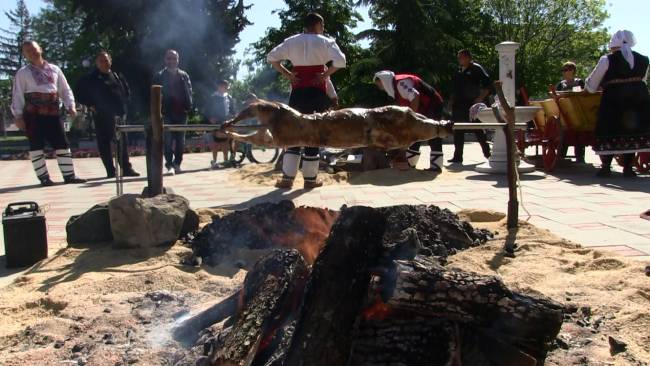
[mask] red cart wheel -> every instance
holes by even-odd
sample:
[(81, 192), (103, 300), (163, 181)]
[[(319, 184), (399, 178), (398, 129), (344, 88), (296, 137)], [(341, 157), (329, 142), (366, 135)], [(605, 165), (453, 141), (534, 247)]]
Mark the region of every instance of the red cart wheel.
[(521, 155), (523, 156), (525, 155), (526, 141), (526, 131), (524, 130), (518, 130), (517, 133), (517, 139), (516, 144), (517, 142), (517, 147)]
[(548, 118), (545, 128), (544, 137), (542, 141), (542, 158), (545, 172), (552, 172), (561, 158), (561, 129), (559, 120), (556, 117)]
[(650, 152), (641, 152), (637, 154), (636, 155), (635, 163), (637, 170), (638, 173), (648, 173), (650, 170)]

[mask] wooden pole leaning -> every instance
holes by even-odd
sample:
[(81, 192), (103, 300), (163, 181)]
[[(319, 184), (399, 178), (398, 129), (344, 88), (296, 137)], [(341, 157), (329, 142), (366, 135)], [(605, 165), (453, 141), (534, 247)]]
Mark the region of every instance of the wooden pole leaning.
[(505, 121), (504, 131), (506, 137), (507, 159), (507, 174), (509, 194), (507, 217), (507, 229), (513, 229), (518, 227), (518, 212), (519, 204), (517, 194), (517, 153), (515, 141), (515, 117), (514, 108), (510, 106), (504, 95), (501, 81), (496, 81), (495, 86), (502, 108)]

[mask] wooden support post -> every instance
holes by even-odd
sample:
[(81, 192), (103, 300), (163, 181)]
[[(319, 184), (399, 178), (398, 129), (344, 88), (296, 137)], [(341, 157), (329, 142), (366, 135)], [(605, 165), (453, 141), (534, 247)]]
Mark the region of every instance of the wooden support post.
[(150, 198), (163, 193), (163, 180), (162, 176), (163, 166), (163, 125), (161, 109), (162, 107), (162, 86), (158, 85), (151, 85), (151, 102), (150, 106), (151, 120), (151, 129), (150, 160), (149, 159), (150, 166), (147, 170), (149, 175), (148, 179), (149, 186), (147, 191)]
[(496, 81), (495, 86), (503, 111), (506, 125), (504, 128), (506, 138), (507, 160), (507, 175), (509, 192), (509, 196), (507, 216), (507, 229), (514, 229), (518, 227), (518, 210), (519, 204), (517, 196), (517, 153), (515, 141), (514, 129), (515, 117), (514, 108), (510, 106), (504, 94), (501, 81)]

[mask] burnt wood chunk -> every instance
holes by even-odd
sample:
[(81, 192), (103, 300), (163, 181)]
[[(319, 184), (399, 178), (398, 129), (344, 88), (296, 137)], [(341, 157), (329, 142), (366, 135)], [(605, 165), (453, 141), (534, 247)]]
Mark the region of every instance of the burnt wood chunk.
[(182, 343), (187, 346), (195, 343), (199, 337), (199, 334), (202, 330), (236, 314), (238, 301), (240, 294), (239, 290), (222, 301), (194, 315), (183, 322), (172, 330), (173, 338), (177, 341)]
[(451, 322), (436, 320), (420, 317), (412, 317), (407, 319), (401, 319), (389, 318), (381, 320), (370, 320), (361, 322), (355, 336), (349, 364), (358, 366), (421, 365), (446, 365), (451, 358), (452, 345), (454, 338), (455, 328)]
[(250, 365), (260, 351), (264, 349), (277, 330), (283, 328), (286, 319), (284, 315), (291, 314), (295, 311), (296, 299), (300, 299), (309, 270), (306, 263), (297, 250), (277, 250), (262, 258), (246, 276), (242, 296), (242, 309), (230, 331), (225, 337), (220, 347), (214, 349), (210, 357), (210, 365)]
[(285, 365), (303, 365), (316, 366), (347, 365), (352, 343), (352, 330), (367, 292), (370, 279), (370, 267), (377, 263), (380, 256), (382, 237), (385, 225), (385, 218), (377, 210), (366, 207), (353, 207), (342, 211), (340, 217), (334, 225), (325, 247), (314, 264), (305, 294), (301, 315), (298, 320)]
[[(548, 349), (558, 333), (562, 324), (564, 306), (545, 297), (512, 293), (498, 277), (481, 275), (443, 267), (432, 261), (418, 257), (411, 261), (395, 261), (394, 275), (387, 281), (383, 280), (381, 286), (393, 288), (385, 302), (398, 312), (408, 312), (424, 316), (444, 319), (481, 328), (491, 337), (512, 345), (529, 355), (541, 360), (545, 358)], [(382, 288), (382, 294), (387, 294), (386, 288)]]

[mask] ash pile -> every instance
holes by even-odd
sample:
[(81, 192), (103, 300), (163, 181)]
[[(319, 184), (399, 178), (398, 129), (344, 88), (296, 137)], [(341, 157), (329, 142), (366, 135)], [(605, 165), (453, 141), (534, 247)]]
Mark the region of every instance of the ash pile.
[[(208, 239), (203, 235), (220, 232), (232, 236), (229, 230), (251, 230), (245, 238), (252, 239), (249, 245), (277, 248), (269, 251), (250, 270), (241, 289), (222, 302), (192, 317), (174, 331), (174, 338), (190, 345), (195, 357), (186, 364), (207, 365), (329, 365), (541, 365), (561, 326), (565, 310), (562, 305), (540, 295), (527, 295), (510, 291), (497, 277), (480, 275), (445, 267), (444, 257), (457, 251), (479, 245), (489, 239), (490, 233), (460, 221), (453, 213), (433, 206), (398, 206), (374, 209), (366, 207), (343, 208), (340, 212), (302, 208), (308, 215), (286, 202), (255, 207), (253, 216), (247, 216), (245, 211), (216, 220), (197, 237), (194, 251), (224, 250), (228, 247), (217, 238)], [(278, 211), (286, 213), (278, 229), (285, 234), (276, 236), (259, 228), (260, 223), (268, 225), (271, 219), (257, 214)], [(318, 236), (300, 224), (315, 217), (334, 219), (328, 233), (322, 239), (322, 226), (315, 230)], [(312, 251), (319, 250), (311, 263), (303, 253)]]

